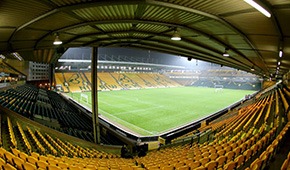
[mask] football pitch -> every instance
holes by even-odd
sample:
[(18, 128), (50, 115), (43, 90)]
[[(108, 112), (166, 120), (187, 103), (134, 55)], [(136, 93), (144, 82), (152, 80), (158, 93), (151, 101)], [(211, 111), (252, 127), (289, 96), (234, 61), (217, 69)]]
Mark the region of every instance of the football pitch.
[[(192, 87), (175, 87), (173, 88), (162, 88), (150, 89), (132, 90), (106, 91), (98, 92), (98, 97), (99, 113), (108, 118), (144, 136), (156, 135), (163, 132), (202, 118), (207, 116), (220, 110), (242, 99), (245, 95), (254, 93), (256, 91), (228, 89), (223, 89), (223, 92), (216, 93), (214, 88)], [(91, 92), (84, 92), (82, 93), (88, 95), (88, 103), (83, 97), (81, 101), (81, 93), (69, 93), (68, 95), (70, 96), (80, 103), (91, 108)]]

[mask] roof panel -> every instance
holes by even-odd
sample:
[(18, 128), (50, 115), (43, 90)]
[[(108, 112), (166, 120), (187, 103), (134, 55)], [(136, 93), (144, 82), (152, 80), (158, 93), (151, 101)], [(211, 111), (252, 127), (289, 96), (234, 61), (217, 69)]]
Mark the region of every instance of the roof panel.
[(141, 38), (142, 39), (149, 36), (149, 34), (137, 33), (133, 33), (132, 37), (133, 36), (135, 38)]
[(133, 19), (135, 16), (135, 12), (137, 8), (137, 5), (112, 5), (108, 6), (102, 6), (89, 8), (85, 8), (74, 10), (73, 11), (75, 14), (84, 19), (90, 21), (103, 20), (108, 19), (106, 20), (123, 19)]
[(153, 32), (157, 33), (162, 32), (168, 29), (168, 27), (166, 26), (160, 25), (144, 24), (140, 24), (140, 23), (136, 25), (136, 30), (140, 31)]
[(225, 17), (226, 20), (234, 25), (247, 34), (266, 34), (277, 35), (276, 29), (275, 28), (272, 22), (272, 20), (264, 16), (264, 15), (257, 11), (253, 12), (247, 13)]
[(273, 5), (283, 5), (290, 4), (290, 1), (288, 0), (266, 0)]
[(13, 29), (9, 28), (0, 28), (0, 33), (1, 41), (8, 41), (10, 37), (14, 31), (16, 29), (11, 28)]
[(161, 21), (170, 23), (174, 22), (175, 23), (190, 23), (198, 21), (204, 18), (203, 16), (188, 12), (186, 12), (170, 8), (168, 8), (157, 6), (147, 6), (147, 7), (142, 17), (142, 19), (149, 20), (157, 21)]
[(169, 2), (192, 8), (198, 9), (203, 11), (218, 15), (231, 12), (243, 10), (249, 8), (249, 7), (246, 2), (245, 2), (241, 0), (182, 0), (176, 1), (170, 0), (166, 0), (164, 1)]
[[(51, 9), (37, 0), (24, 0), (26, 1), (20, 0), (15, 0), (11, 1), (5, 0), (1, 0), (0, 21), (0, 25), (3, 26), (19, 26), (22, 24), (31, 20), (37, 16), (41, 15), (44, 11), (48, 11)], [(2, 7), (6, 6), (5, 7), (5, 8)]]
[(249, 38), (255, 42), (255, 46), (256, 46), (258, 50), (263, 50), (277, 52), (277, 56), (278, 55), (278, 51), (277, 44), (279, 44), (279, 37), (275, 36), (271, 36), (257, 35), (250, 35)]
[(121, 31), (126, 31), (131, 30), (129, 29), (133, 26), (132, 25), (131, 23), (114, 23), (110, 24), (100, 24), (96, 25), (97, 27), (106, 32)]
[(190, 27), (197, 28), (200, 30), (209, 34), (235, 34), (237, 33), (223, 24), (215, 20), (207, 20), (205, 21), (199, 22), (192, 25), (189, 25)]
[(290, 36), (290, 21), (289, 23), (290, 10), (288, 9), (278, 9), (280, 10), (276, 10), (276, 15), (278, 19), (279, 23), (281, 26), (282, 31), (285, 36)]
[(68, 14), (60, 12), (45, 18), (35, 23), (30, 26), (32, 28), (44, 29), (49, 30), (53, 30), (61, 28), (66, 26), (75, 24), (80, 22), (79, 20), (74, 18)]
[(52, 2), (56, 5), (58, 6), (62, 6), (76, 4), (83, 2), (89, 2), (93, 0), (49, 0)]
[(13, 40), (35, 40), (39, 38), (48, 33), (48, 31), (40, 30), (29, 29), (25, 29), (20, 31), (14, 36)]
[(96, 29), (91, 27), (92, 26), (87, 25), (85, 26), (84, 26), (68, 30), (64, 31), (67, 33), (78, 34), (85, 34), (96, 33), (101, 32)]

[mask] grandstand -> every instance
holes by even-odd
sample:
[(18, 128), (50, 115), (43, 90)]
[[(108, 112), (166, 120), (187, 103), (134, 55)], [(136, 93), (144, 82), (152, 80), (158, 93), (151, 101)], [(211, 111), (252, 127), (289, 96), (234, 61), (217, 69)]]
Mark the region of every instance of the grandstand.
[(1, 1), (0, 24), (0, 170), (169, 170), (290, 170), (290, 106), (290, 43), (289, 0), (208, 0), (204, 1), (172, 0), (127, 1), (93, 0), (16, 0), (12, 1)]
[[(150, 152), (144, 157), (135, 157), (131, 159), (120, 158), (118, 149), (107, 147), (107, 149), (83, 141), (73, 137), (68, 136), (19, 115), (29, 116), (29, 112), (19, 112), (23, 108), (29, 108), (29, 101), (42, 100), (40, 101), (49, 103), (44, 94), (47, 93), (49, 97), (54, 96), (54, 99), (58, 98), (56, 93), (36, 88), (32, 86), (22, 86), (2, 92), (1, 102), (1, 108), (2, 112), (1, 117), (2, 124), (1, 129), (1, 165), (4, 169), (13, 168), (33, 169), (40, 168), (49, 169), (53, 168), (80, 169), (84, 168), (89, 169), (104, 169), (117, 167), (121, 169), (157, 169), (161, 168), (176, 169), (213, 169), (217, 168), (228, 169), (263, 169), (271, 164), (271, 160), (279, 153), (279, 149), (282, 145), (284, 140), (289, 137), (289, 130), (290, 124), (288, 120), (290, 115), (287, 111), (289, 107), (288, 101), (290, 97), (289, 88), (275, 85), (276, 87), (270, 87), (261, 91), (257, 98), (248, 101), (237, 108), (201, 127), (194, 131), (172, 140), (173, 145), (157, 151)], [(17, 106), (23, 106), (18, 109), (18, 114), (14, 112), (12, 102), (18, 100), (23, 102), (28, 101), (28, 106), (19, 104)], [(73, 119), (66, 118), (71, 127), (77, 126), (81, 129), (81, 119), (73, 124)], [(53, 108), (61, 108), (70, 110), (57, 99)], [(287, 158), (284, 162), (282, 168), (288, 166)], [(51, 112), (43, 112), (48, 114)]]

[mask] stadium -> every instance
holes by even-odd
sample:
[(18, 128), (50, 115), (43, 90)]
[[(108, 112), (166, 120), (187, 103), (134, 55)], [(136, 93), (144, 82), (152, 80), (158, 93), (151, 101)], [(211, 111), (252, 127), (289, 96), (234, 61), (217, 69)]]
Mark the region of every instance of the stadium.
[(31, 0), (21, 1), (0, 1), (0, 69), (0, 170), (57, 170), (61, 169), (70, 170), (88, 169), (93, 170), (221, 170), (286, 170), (290, 168), (289, 136), (290, 118), (289, 104), (290, 98), (290, 87), (288, 80), (290, 61), (290, 51), (288, 21), (290, 2), (279, 0), (188, 1), (184, 0), (174, 1), (149, 0), (123, 1)]

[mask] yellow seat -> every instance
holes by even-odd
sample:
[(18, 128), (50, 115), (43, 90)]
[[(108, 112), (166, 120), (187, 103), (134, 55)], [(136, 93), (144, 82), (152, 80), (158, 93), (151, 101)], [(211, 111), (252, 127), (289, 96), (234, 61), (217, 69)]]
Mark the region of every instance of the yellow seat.
[(4, 148), (0, 147), (0, 157), (4, 159), (6, 159), (4, 157), (4, 153), (7, 152)]
[(226, 162), (227, 158), (226, 156), (221, 156), (216, 159), (216, 160), (218, 164), (218, 168), (223, 167)]
[(250, 166), (251, 170), (256, 170), (260, 169), (262, 162), (258, 157), (254, 162), (252, 162)]
[(39, 160), (46, 162), (47, 162), (48, 158), (45, 156), (41, 155), (37, 158), (39, 158)]
[(202, 166), (195, 169), (196, 170), (207, 170), (207, 168)]
[(236, 163), (233, 161), (231, 161), (225, 165), (223, 169), (226, 170), (232, 170), (236, 169)]
[(13, 162), (14, 164), (17, 169), (22, 170), (23, 169), (22, 166), (23, 165), (25, 161), (18, 157), (14, 157), (13, 160)]
[(177, 170), (189, 170), (189, 167), (186, 165), (180, 167), (178, 167)]
[(52, 158), (48, 159), (47, 161), (49, 164), (50, 165), (55, 165), (56, 166), (57, 165), (57, 161), (54, 159), (50, 159)]
[(241, 165), (243, 165), (245, 160), (245, 156), (243, 155), (238, 155), (240, 156), (236, 157), (234, 161), (238, 164), (236, 165), (238, 169)]
[(235, 155), (236, 154), (232, 151), (229, 152), (224, 155), (227, 157), (227, 162), (228, 162), (232, 161)]
[(289, 164), (289, 160), (287, 158), (283, 163), (281, 167), (281, 170), (287, 170), (288, 164)]
[(23, 168), (26, 170), (34, 170), (38, 168), (34, 165), (28, 162), (24, 162), (26, 163), (23, 163)]
[(11, 153), (10, 152), (6, 152), (5, 151), (4, 156), (6, 160), (6, 162), (11, 163), (9, 164), (13, 164), (13, 158), (17, 157), (15, 156)]
[[(69, 169), (72, 170), (81, 170), (81, 168), (76, 166), (71, 165), (70, 167), (69, 165)], [(99, 170), (101, 167), (98, 167)], [(106, 166), (106, 168), (107, 168), (107, 167)]]
[(250, 149), (246, 150), (243, 154), (245, 157), (245, 161), (248, 161), (252, 156), (252, 151), (253, 150)]
[(36, 165), (37, 160), (38, 161), (35, 157), (29, 156), (28, 155), (27, 160), (28, 162), (34, 165)]
[[(69, 166), (67, 163), (59, 162), (58, 165), (60, 167), (63, 169), (67, 169)], [(93, 168), (89, 166), (89, 165), (86, 167), (91, 168)], [(91, 165), (91, 166), (95, 167), (92, 165)]]
[(210, 160), (216, 160), (219, 155), (217, 153), (213, 153), (209, 156)]
[(3, 169), (4, 170), (16, 170), (18, 169), (14, 167), (10, 164), (9, 163), (2, 165)]
[(48, 163), (44, 161), (39, 160), (36, 162), (36, 166), (39, 168), (47, 169), (48, 165)]
[(48, 168), (46, 169), (51, 170), (63, 170), (61, 168), (55, 165), (48, 165)]
[(11, 147), (11, 149), (12, 153), (16, 156), (18, 156), (20, 152), (19, 150)]
[(203, 166), (210, 161), (210, 158), (204, 158), (200, 160), (200, 161)]
[(20, 151), (19, 156), (22, 160), (27, 161), (27, 159), (28, 155), (26, 153), (22, 152), (21, 153)]
[(39, 154), (35, 152), (31, 152), (31, 156), (37, 159), (39, 158), (37, 157), (41, 156)]
[(208, 169), (206, 170), (213, 170), (217, 168), (218, 163), (215, 161), (211, 161), (209, 162), (204, 166)]
[(169, 166), (165, 166), (161, 167), (161, 170), (173, 170), (174, 169), (174, 165), (167, 165)]

